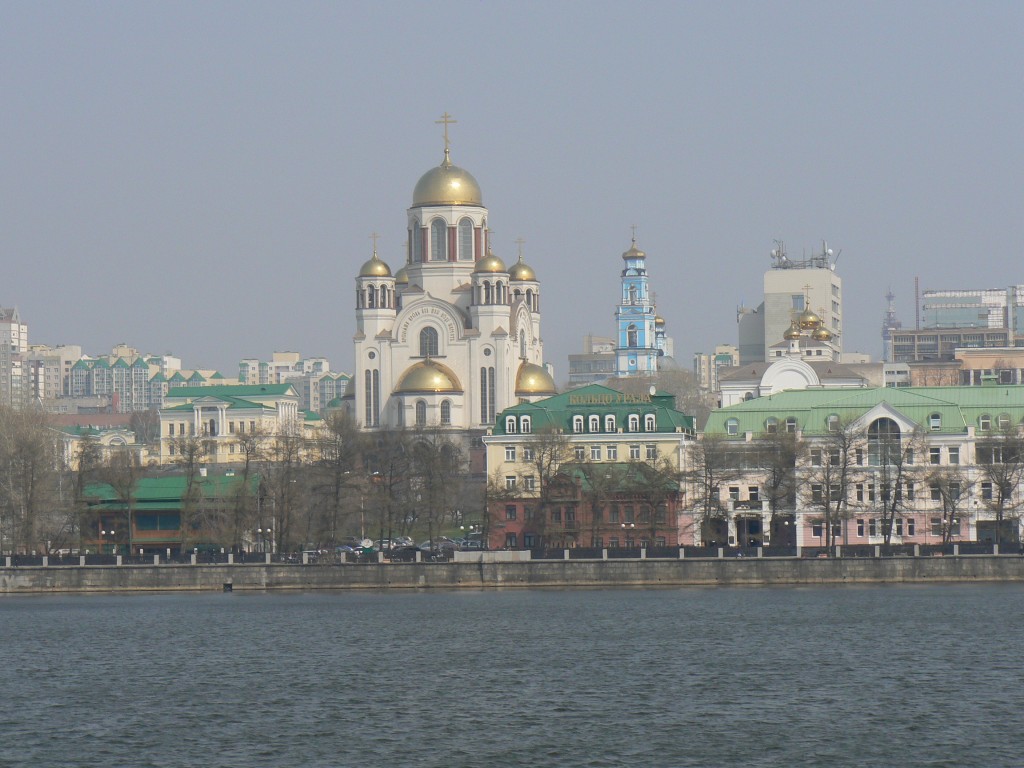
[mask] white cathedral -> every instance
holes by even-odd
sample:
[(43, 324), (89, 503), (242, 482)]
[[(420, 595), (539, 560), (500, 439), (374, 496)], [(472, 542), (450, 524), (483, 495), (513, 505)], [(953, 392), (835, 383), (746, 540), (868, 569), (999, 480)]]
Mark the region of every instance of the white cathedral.
[(372, 258), (363, 264), (356, 279), (355, 371), (343, 404), (366, 429), (439, 426), (461, 430), (486, 430), (504, 408), (556, 394), (553, 378), (544, 366), (540, 327), (540, 284), (533, 270), (521, 260), (509, 267), (490, 250), (487, 215), (479, 184), (468, 171), (451, 164), (445, 117), (445, 152), (442, 164), (426, 172), (417, 182), (407, 217), (408, 242), (405, 265), (395, 273), (373, 250)]

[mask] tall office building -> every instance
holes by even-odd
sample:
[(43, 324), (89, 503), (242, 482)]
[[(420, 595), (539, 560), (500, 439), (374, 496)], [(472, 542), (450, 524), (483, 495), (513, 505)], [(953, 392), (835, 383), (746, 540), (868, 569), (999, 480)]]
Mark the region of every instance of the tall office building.
[(17, 308), (0, 308), (0, 404), (18, 408), (24, 407), (29, 402), (29, 378), (26, 374), (24, 357), (28, 349), (28, 325), (21, 322)]

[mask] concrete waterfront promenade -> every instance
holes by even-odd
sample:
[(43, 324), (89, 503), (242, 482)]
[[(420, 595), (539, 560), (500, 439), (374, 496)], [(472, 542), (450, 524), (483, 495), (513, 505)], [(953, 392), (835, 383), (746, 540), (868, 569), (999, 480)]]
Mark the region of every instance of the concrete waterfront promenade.
[(0, 567), (0, 595), (71, 592), (368, 589), (394, 588), (423, 589), (546, 587), (579, 587), (584, 588), (648, 586), (783, 585), (1024, 581), (1024, 557), (1017, 555), (978, 555), (931, 557), (815, 558), (782, 557), (768, 558), (604, 559), (524, 560), (518, 561), (490, 559), (479, 555), (471, 561), (436, 563), (332, 564), (167, 564), (80, 566), (76, 565)]

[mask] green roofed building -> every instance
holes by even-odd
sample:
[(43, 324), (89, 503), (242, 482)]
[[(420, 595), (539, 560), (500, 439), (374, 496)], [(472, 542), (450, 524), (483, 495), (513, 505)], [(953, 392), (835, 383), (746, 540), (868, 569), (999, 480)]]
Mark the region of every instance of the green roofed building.
[(144, 477), (137, 480), (130, 493), (117, 491), (113, 485), (98, 482), (86, 486), (84, 493), (87, 516), (82, 528), (83, 548), (118, 554), (165, 554), (169, 548), (172, 554), (213, 546), (229, 551), (251, 550), (255, 544), (254, 531), (264, 523), (258, 518), (262, 508), (259, 499), (260, 479), (258, 475), (250, 475), (247, 481), (229, 472), (221, 475), (194, 477), (191, 486), (186, 476)]
[(878, 388), (788, 391), (739, 403), (713, 412), (693, 453), (689, 522), (697, 543), (863, 548), (870, 555), (875, 545), (936, 545), (949, 547), (958, 542), (983, 542), (1016, 548), (1021, 540), (1021, 518), (1024, 511), (1024, 386)]
[(597, 383), (530, 403), (522, 403), (500, 412), (492, 432), (485, 438), (489, 484), (488, 520), (484, 520), (491, 548), (677, 546), (679, 538), (676, 512), (681, 501), (680, 478), (685, 467), (688, 445), (694, 441), (694, 418), (675, 409), (675, 398), (668, 393), (627, 394)]

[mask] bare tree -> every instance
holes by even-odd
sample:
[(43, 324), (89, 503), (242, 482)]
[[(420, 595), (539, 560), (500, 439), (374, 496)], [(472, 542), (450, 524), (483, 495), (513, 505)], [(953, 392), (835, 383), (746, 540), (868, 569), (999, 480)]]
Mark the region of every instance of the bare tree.
[[(553, 507), (565, 499), (567, 491), (565, 477), (561, 471), (563, 466), (574, 461), (575, 452), (569, 437), (556, 428), (548, 427), (534, 432), (524, 444), (524, 451), (528, 451), (528, 458), (523, 462), (530, 467), (530, 475), (522, 475), (523, 492), (535, 498), (537, 506), (534, 512), (533, 527), (542, 545), (546, 544), (550, 514)], [(528, 486), (529, 482), (533, 484), (532, 491)]]
[(129, 428), (135, 435), (136, 443), (144, 445), (158, 444), (160, 440), (160, 422), (159, 411), (153, 408), (143, 411), (132, 411), (129, 420)]
[(1024, 478), (1024, 438), (1014, 426), (1009, 426), (979, 441), (976, 450), (982, 503), (993, 515), (995, 522), (994, 542), (1001, 545), (1006, 521), (1019, 521), (1024, 500), (1021, 494), (1021, 483)]
[(876, 499), (872, 508), (880, 517), (881, 534), (886, 548), (890, 546), (895, 520), (901, 516), (908, 505), (907, 483), (914, 483), (921, 477), (924, 465), (915, 462), (915, 458), (922, 457), (927, 446), (918, 430), (903, 435), (892, 419), (882, 418), (869, 425), (866, 442), (868, 465), (865, 475), (873, 480), (876, 490)]
[(727, 542), (729, 513), (721, 498), (721, 487), (741, 476), (737, 458), (740, 449), (722, 435), (711, 433), (704, 433), (701, 438), (692, 444), (692, 459), (685, 477), (694, 492), (689, 496), (701, 543), (712, 545)]
[(270, 494), (273, 521), (272, 526), (275, 548), (280, 552), (295, 551), (296, 545), (309, 541), (309, 523), (299, 515), (304, 509), (301, 502), (305, 491), (304, 483), (299, 482), (303, 479), (302, 465), (305, 445), (302, 434), (296, 429), (283, 431), (273, 436), (266, 465), (266, 484)]
[(940, 530), (943, 544), (950, 543), (955, 532), (959, 530), (959, 519), (973, 492), (973, 482), (960, 465), (949, 465), (934, 468), (927, 477), (931, 498), (941, 503), (942, 513)]
[(831, 549), (837, 545), (837, 530), (848, 516), (851, 489), (857, 472), (856, 453), (859, 446), (863, 454), (863, 436), (852, 423), (833, 420), (824, 436), (808, 449), (810, 462), (806, 478), (806, 490), (809, 495), (810, 506), (821, 510), (825, 546)]
[(583, 497), (589, 508), (588, 520), (591, 536), (591, 546), (596, 546), (595, 542), (600, 538), (605, 524), (608, 520), (607, 510), (610, 503), (621, 497), (625, 484), (626, 475), (623, 465), (589, 461), (577, 465), (586, 483), (582, 490)]
[(201, 464), (208, 454), (209, 446), (208, 442), (195, 434), (190, 434), (171, 438), (170, 450), (175, 464), (181, 468), (185, 479), (185, 487), (181, 498), (180, 515), (180, 548), (183, 553), (191, 547), (191, 536), (202, 527), (200, 518), (202, 495), (200, 480)]
[(669, 524), (668, 513), (670, 508), (675, 508), (674, 502), (679, 496), (682, 473), (668, 457), (662, 457), (657, 460), (631, 462), (628, 483), (630, 494), (641, 507), (639, 521), (642, 525), (646, 524), (649, 543), (654, 544), (658, 538), (674, 539), (670, 546), (678, 545), (678, 526), (674, 520)]
[(100, 479), (111, 487), (124, 512), (124, 523), (120, 528), (125, 532), (120, 538), (124, 543), (127, 555), (131, 556), (135, 554), (134, 541), (134, 506), (138, 482), (142, 475), (137, 453), (128, 446), (123, 446), (118, 450), (110, 452), (106, 464), (100, 471)]
[(413, 484), (409, 492), (414, 498), (418, 522), (426, 520), (428, 537), (431, 541), (443, 526), (445, 519), (449, 516), (460, 490), (464, 464), (463, 452), (446, 431), (438, 429), (421, 429), (414, 433), (412, 447), (411, 479)]
[(766, 433), (757, 441), (756, 448), (758, 456), (756, 464), (762, 470), (764, 499), (769, 511), (769, 527), (771, 531), (771, 542), (776, 544), (779, 531), (783, 527), (782, 520), (784, 515), (791, 529), (795, 523), (796, 498), (798, 483), (798, 465), (802, 463), (806, 448), (794, 432), (782, 430)]
[(0, 547), (23, 551), (47, 550), (47, 543), (65, 527), (54, 508), (57, 500), (58, 469), (58, 456), (57, 437), (39, 413), (0, 407)]
[(320, 520), (321, 538), (329, 540), (335, 546), (339, 539), (339, 529), (343, 528), (352, 511), (351, 500), (354, 494), (359, 492), (365, 479), (360, 466), (363, 448), (363, 437), (356, 422), (346, 411), (335, 411), (328, 415), (318, 442), (318, 457), (311, 473), (311, 489)]

